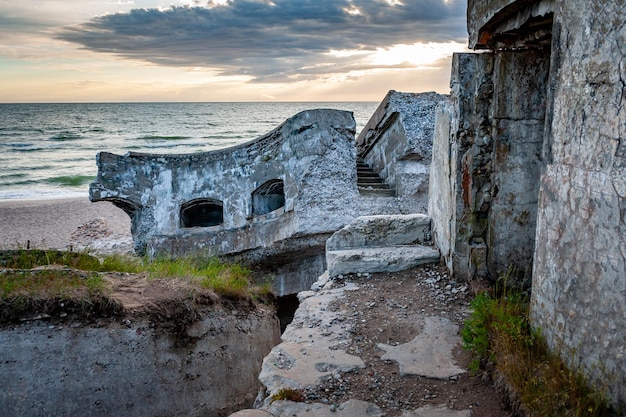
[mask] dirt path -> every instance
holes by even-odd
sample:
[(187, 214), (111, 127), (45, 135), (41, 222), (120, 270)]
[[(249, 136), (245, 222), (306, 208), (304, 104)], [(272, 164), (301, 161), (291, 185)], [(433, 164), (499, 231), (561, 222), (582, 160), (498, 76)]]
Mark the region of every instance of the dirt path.
[[(510, 416), (500, 396), (489, 382), (472, 375), (469, 371), (444, 379), (424, 377), (403, 372), (397, 361), (388, 359), (386, 348), (407, 345), (422, 332), (429, 321), (438, 320), (452, 323), (461, 328), (464, 320), (469, 315), (468, 304), (472, 297), (470, 288), (449, 278), (447, 271), (439, 266), (428, 266), (398, 273), (350, 276), (336, 284), (340, 286), (349, 282), (357, 285), (359, 290), (345, 292), (345, 297), (331, 305), (331, 309), (345, 310), (348, 327), (352, 328), (351, 342), (346, 348), (346, 353), (359, 356), (365, 362), (365, 368), (343, 373), (339, 372), (324, 377), (322, 384), (305, 390), (306, 400), (330, 405), (342, 403), (351, 399), (363, 400), (376, 405), (382, 409), (388, 417), (401, 415), (403, 411), (408, 411), (429, 406), (444, 406), (450, 410), (471, 410), (473, 416), (490, 417)], [(458, 345), (452, 351), (453, 365), (466, 369), (471, 356)]]

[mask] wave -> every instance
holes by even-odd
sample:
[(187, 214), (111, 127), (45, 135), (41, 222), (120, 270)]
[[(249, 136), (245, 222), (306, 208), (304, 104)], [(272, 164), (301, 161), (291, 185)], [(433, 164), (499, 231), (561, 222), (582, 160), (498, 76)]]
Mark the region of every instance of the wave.
[(23, 147), (13, 147), (10, 151), (24, 153), (41, 151), (45, 150), (49, 150), (49, 148), (47, 147), (36, 146), (33, 144), (29, 144), (30, 147), (25, 146)]
[(2, 181), (2, 185), (5, 186), (20, 186), (37, 184), (39, 181), (32, 179), (23, 180), (17, 181), (11, 181), (3, 182), (4, 178), (1, 178), (0, 181)]
[(152, 135), (148, 135), (146, 136), (142, 136), (137, 138), (137, 139), (144, 140), (182, 140), (189, 139), (192, 137), (186, 136), (172, 136)]
[(15, 179), (19, 178), (23, 178), (27, 177), (27, 174), (23, 173), (16, 173), (12, 174), (1, 174), (0, 176), (0, 180)]
[(82, 138), (81, 136), (75, 133), (67, 131), (63, 131), (56, 134), (48, 138), (48, 140), (57, 141), (68, 141), (80, 139)]
[(95, 180), (96, 176), (86, 175), (77, 175), (73, 176), (61, 176), (53, 177), (46, 179), (46, 182), (60, 185), (65, 186), (76, 187), (84, 185)]
[(2, 144), (2, 146), (12, 148), (24, 148), (28, 147), (33, 146), (33, 143), (23, 143), (19, 142), (21, 143), (6, 143)]

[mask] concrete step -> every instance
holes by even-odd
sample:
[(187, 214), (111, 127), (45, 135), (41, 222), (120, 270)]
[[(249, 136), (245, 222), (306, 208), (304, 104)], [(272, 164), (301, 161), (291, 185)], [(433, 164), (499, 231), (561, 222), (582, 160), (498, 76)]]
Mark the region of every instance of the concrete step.
[(360, 177), (367, 177), (380, 178), (380, 176), (378, 174), (371, 170), (367, 170), (360, 171), (362, 170), (357, 170), (357, 176)]
[(440, 258), (440, 253), (436, 248), (428, 246), (418, 245), (412, 245), (410, 246), (372, 247), (339, 250), (335, 251), (327, 251), (326, 256), (328, 272), (330, 277), (358, 273), (389, 272), (396, 272), (412, 268), (419, 265), (438, 262)]
[(376, 172), (359, 158), (357, 161), (357, 182), (359, 193), (364, 196), (381, 197), (395, 197), (396, 195), (395, 190), (390, 187)]
[(368, 178), (364, 179), (358, 179), (357, 185), (362, 186), (366, 186), (370, 185), (375, 186), (377, 185), (382, 186), (385, 186), (381, 188), (389, 188), (389, 185), (383, 182), (382, 180), (373, 178)]
[(330, 277), (346, 274), (363, 272), (394, 272), (403, 270), (427, 263), (438, 262), (440, 255), (438, 250), (430, 246), (430, 217), (424, 214), (412, 214), (410, 215), (391, 215), (365, 216), (357, 218), (343, 228), (332, 235), (326, 243), (326, 258), (328, 271)]
[(392, 189), (375, 189), (371, 187), (365, 188), (359, 187), (359, 192), (362, 196), (371, 197), (386, 197), (384, 198), (396, 197), (396, 192)]

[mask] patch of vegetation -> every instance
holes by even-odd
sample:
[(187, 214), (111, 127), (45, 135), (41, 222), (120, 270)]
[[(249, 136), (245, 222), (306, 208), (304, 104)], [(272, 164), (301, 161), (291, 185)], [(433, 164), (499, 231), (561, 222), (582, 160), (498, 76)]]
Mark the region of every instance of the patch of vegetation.
[(8, 250), (0, 251), (0, 266), (5, 268), (18, 269), (30, 269), (42, 266), (57, 265), (62, 265), (77, 269), (88, 271), (96, 271), (100, 270), (101, 264), (97, 258), (84, 253), (52, 250), (24, 249), (18, 250)]
[(144, 265), (151, 278), (186, 278), (201, 288), (211, 290), (224, 297), (233, 298), (259, 297), (263, 298), (269, 294), (269, 286), (258, 286), (253, 284), (251, 271), (237, 264), (229, 264), (221, 261), (215, 257), (192, 256), (172, 260), (168, 259), (158, 259)]
[[(138, 273), (147, 273), (152, 279), (187, 279), (191, 283), (199, 288), (211, 290), (224, 297), (231, 298), (266, 298), (270, 293), (270, 284), (261, 286), (252, 284), (251, 271), (239, 265), (225, 263), (214, 257), (192, 256), (173, 259), (160, 258), (152, 261), (131, 256), (118, 254), (106, 256), (101, 260), (86, 253), (50, 250), (34, 250), (21, 249), (0, 251), (0, 267), (18, 270), (29, 270), (34, 268), (57, 265), (83, 271)], [(16, 279), (15, 286), (24, 285), (22, 281)]]
[(519, 407), (530, 416), (546, 417), (561, 416), (569, 417), (596, 416), (609, 416), (618, 415), (610, 407), (605, 397), (601, 392), (589, 388), (586, 380), (580, 373), (570, 370), (558, 355), (551, 353), (544, 338), (539, 331), (534, 331), (529, 322), (529, 298), (521, 293), (509, 293), (505, 290), (493, 297), (485, 293), (479, 294), (471, 303), (473, 311), (461, 332), (464, 347), (475, 354), (475, 359), (471, 365), (474, 370), (494, 369), (513, 389), (515, 401), (519, 403)]
[(282, 388), (271, 396), (271, 402), (282, 400), (286, 400), (296, 402), (304, 402), (305, 398), (302, 390), (299, 390), (291, 388)]
[(14, 270), (5, 270), (0, 273), (0, 322), (20, 320), (35, 312), (40, 316), (53, 315), (58, 317), (72, 313), (80, 313), (84, 315), (94, 314), (98, 316), (106, 316), (115, 315), (121, 313), (121, 305), (107, 296), (107, 286), (105, 281), (98, 273), (59, 269), (50, 269), (32, 270), (16, 269)]

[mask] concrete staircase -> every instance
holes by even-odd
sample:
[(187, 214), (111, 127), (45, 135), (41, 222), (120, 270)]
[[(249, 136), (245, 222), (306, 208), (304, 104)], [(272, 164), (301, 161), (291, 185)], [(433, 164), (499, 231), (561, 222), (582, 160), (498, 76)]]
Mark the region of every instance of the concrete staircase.
[(368, 165), (364, 162), (362, 158), (358, 157), (357, 160), (357, 181), (360, 194), (365, 195), (388, 197), (395, 197), (395, 190), (385, 183), (379, 175)]
[(357, 218), (342, 229), (333, 234), (326, 244), (326, 258), (329, 278), (352, 273), (385, 272), (395, 272), (411, 268), (422, 264), (438, 262), (440, 257), (439, 251), (430, 245), (430, 217), (423, 214), (412, 214), (410, 215), (393, 215), (365, 216)]

